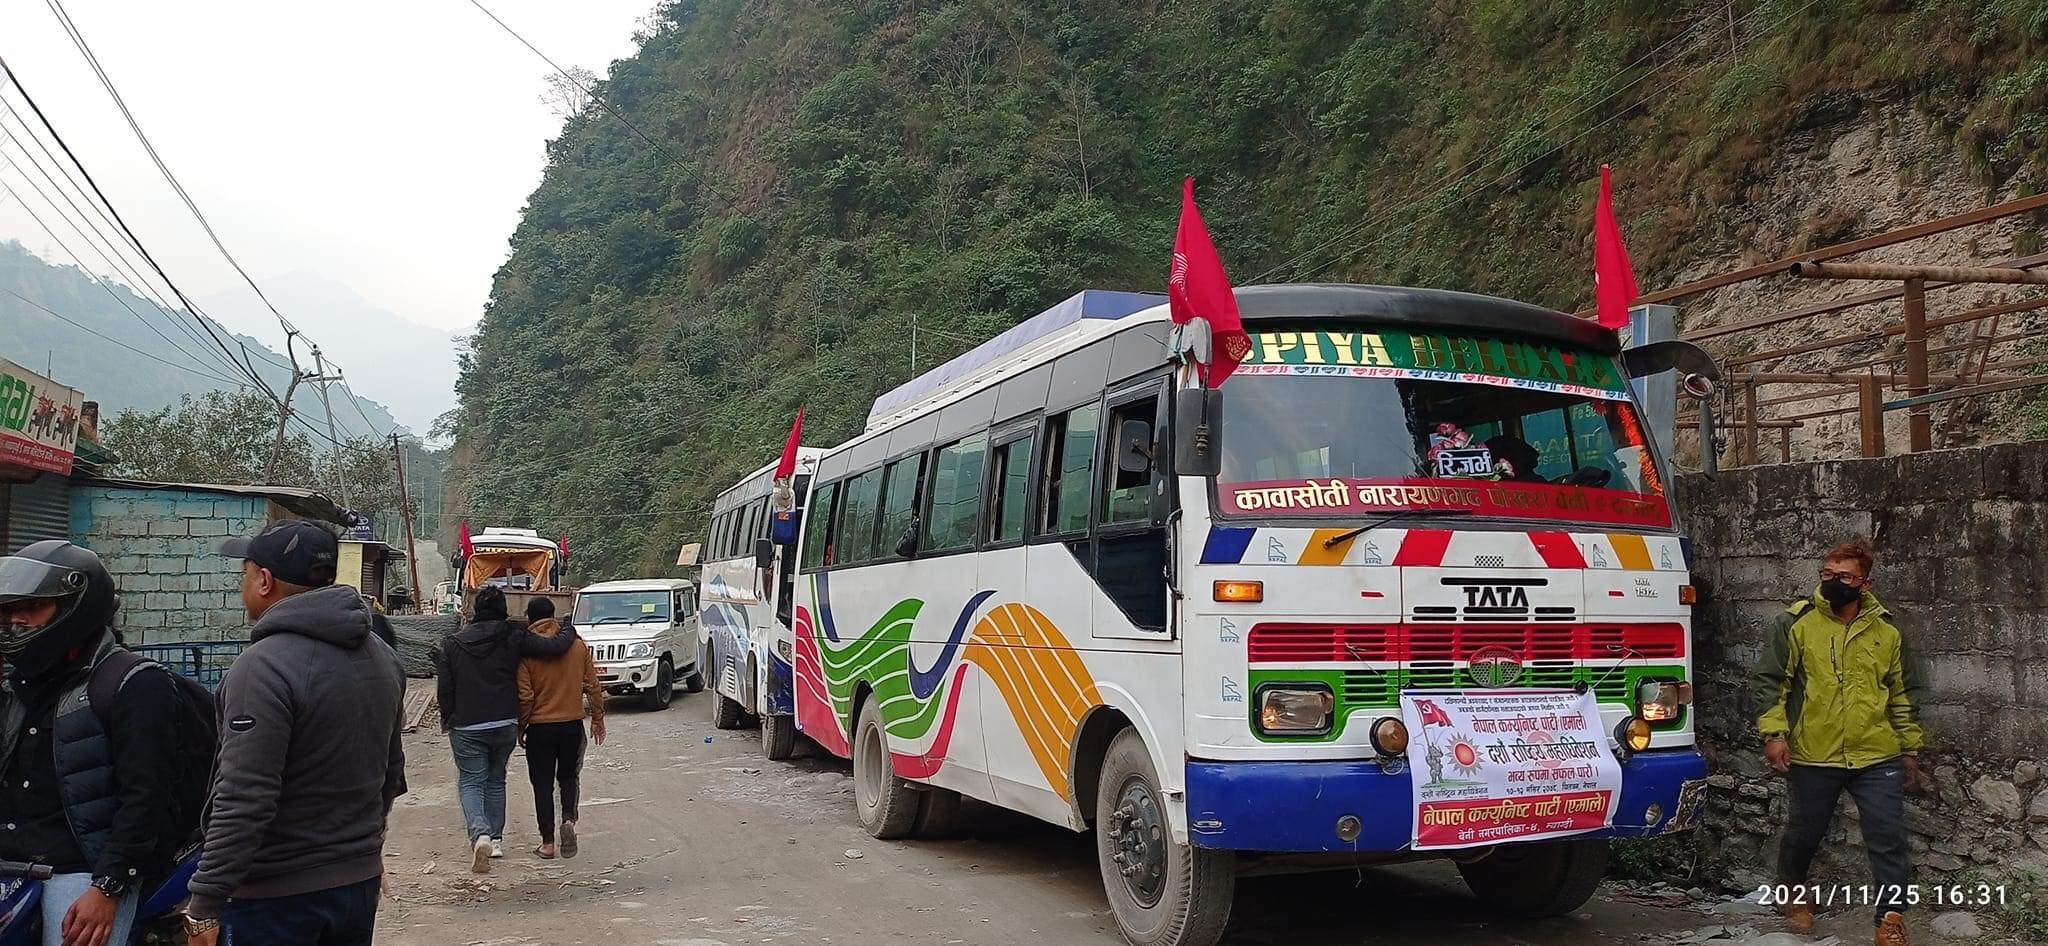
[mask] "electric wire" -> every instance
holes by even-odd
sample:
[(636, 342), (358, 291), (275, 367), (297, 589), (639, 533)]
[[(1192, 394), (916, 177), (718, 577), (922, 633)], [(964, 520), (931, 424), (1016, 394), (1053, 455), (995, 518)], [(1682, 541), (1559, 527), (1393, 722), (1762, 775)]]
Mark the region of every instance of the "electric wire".
[(241, 387), (242, 383), (189, 366), (170, 361), (159, 356), (97, 331), (9, 288), (0, 285), (0, 292), (4, 292), (18, 300), (78, 329), (124, 349), (170, 367), (232, 386)]

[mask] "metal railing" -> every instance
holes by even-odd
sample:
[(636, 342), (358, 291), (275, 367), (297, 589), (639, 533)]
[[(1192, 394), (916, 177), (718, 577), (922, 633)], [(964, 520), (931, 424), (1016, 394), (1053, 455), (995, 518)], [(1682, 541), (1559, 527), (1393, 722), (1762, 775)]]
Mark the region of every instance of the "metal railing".
[(246, 646), (246, 641), (223, 642), (187, 642), (139, 645), (129, 649), (180, 674), (195, 680), (211, 690), (217, 689), (228, 668)]

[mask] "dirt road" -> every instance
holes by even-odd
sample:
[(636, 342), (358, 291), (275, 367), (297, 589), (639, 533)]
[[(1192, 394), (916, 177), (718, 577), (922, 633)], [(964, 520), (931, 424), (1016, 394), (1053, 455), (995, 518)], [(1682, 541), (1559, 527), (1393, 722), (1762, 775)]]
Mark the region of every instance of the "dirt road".
[[(761, 758), (756, 734), (718, 731), (709, 726), (706, 696), (680, 696), (667, 712), (614, 709), (610, 745), (594, 747), (585, 770), (581, 857), (574, 860), (539, 861), (523, 757), (513, 758), (505, 857), (487, 877), (469, 873), (452, 765), (444, 737), (425, 731), (407, 739), (411, 790), (395, 811), (387, 859), (396, 897), (381, 914), (379, 942), (399, 946), (511, 946), (604, 943), (704, 946), (751, 944), (1111, 944), (1119, 942), (1108, 920), (1090, 838), (989, 808), (973, 808), (961, 839), (881, 843), (866, 836), (854, 820), (848, 767), (832, 759), (774, 763)], [(1672, 941), (1713, 922), (1697, 910), (1645, 906), (1603, 894), (1573, 918), (1528, 924), (1499, 919), (1481, 909), (1448, 866), (1432, 864), (1349, 874), (1242, 881), (1233, 944), (1635, 944)], [(1867, 940), (1869, 927), (1847, 922), (1843, 942)], [(1730, 918), (1768, 931), (1768, 920)], [(1715, 939), (1718, 946), (1749, 938)]]

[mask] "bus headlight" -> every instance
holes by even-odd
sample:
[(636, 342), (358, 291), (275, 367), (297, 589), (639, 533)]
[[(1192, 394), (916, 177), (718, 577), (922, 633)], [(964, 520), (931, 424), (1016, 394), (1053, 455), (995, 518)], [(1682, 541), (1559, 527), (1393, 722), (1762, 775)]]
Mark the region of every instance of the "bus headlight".
[(1409, 734), (1402, 719), (1390, 716), (1381, 718), (1375, 721), (1369, 733), (1371, 744), (1376, 753), (1384, 757), (1400, 757), (1404, 755), (1409, 743)]
[(626, 649), (626, 658), (631, 659), (652, 657), (654, 653), (654, 644), (650, 641), (642, 641), (629, 644)]
[(1675, 720), (1679, 717), (1682, 708), (1692, 702), (1692, 688), (1689, 683), (1673, 681), (1646, 680), (1639, 683), (1637, 693), (1640, 717), (1650, 722), (1663, 722)]
[(1650, 746), (1652, 735), (1649, 723), (1640, 717), (1630, 716), (1624, 718), (1617, 726), (1614, 733), (1616, 740), (1623, 752), (1629, 755), (1647, 750)]
[(1259, 724), (1261, 730), (1268, 733), (1301, 734), (1315, 734), (1328, 731), (1335, 700), (1331, 691), (1326, 685), (1303, 683), (1269, 685), (1258, 690)]

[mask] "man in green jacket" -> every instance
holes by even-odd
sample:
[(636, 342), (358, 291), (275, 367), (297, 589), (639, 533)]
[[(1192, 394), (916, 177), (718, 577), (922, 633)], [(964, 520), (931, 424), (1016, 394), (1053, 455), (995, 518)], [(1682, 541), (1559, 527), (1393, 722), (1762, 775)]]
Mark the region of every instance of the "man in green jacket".
[(1812, 930), (1814, 892), (1799, 896), (1809, 868), (1827, 832), (1840, 792), (1847, 790), (1856, 803), (1874, 882), (1868, 893), (1877, 915), (1876, 946), (1907, 946), (1903, 914), (1910, 873), (1904, 815), (1904, 791), (1923, 782), (1916, 755), (1924, 742), (1915, 706), (1921, 682), (1895, 618), (1871, 591), (1872, 554), (1863, 545), (1850, 541), (1827, 552), (1814, 593), (1788, 607), (1772, 626), (1752, 684), (1758, 703), (1766, 708), (1757, 721), (1768, 763), (1787, 778), (1790, 820), (1780, 845), (1778, 876), (1787, 889), (1786, 924), (1797, 933)]

